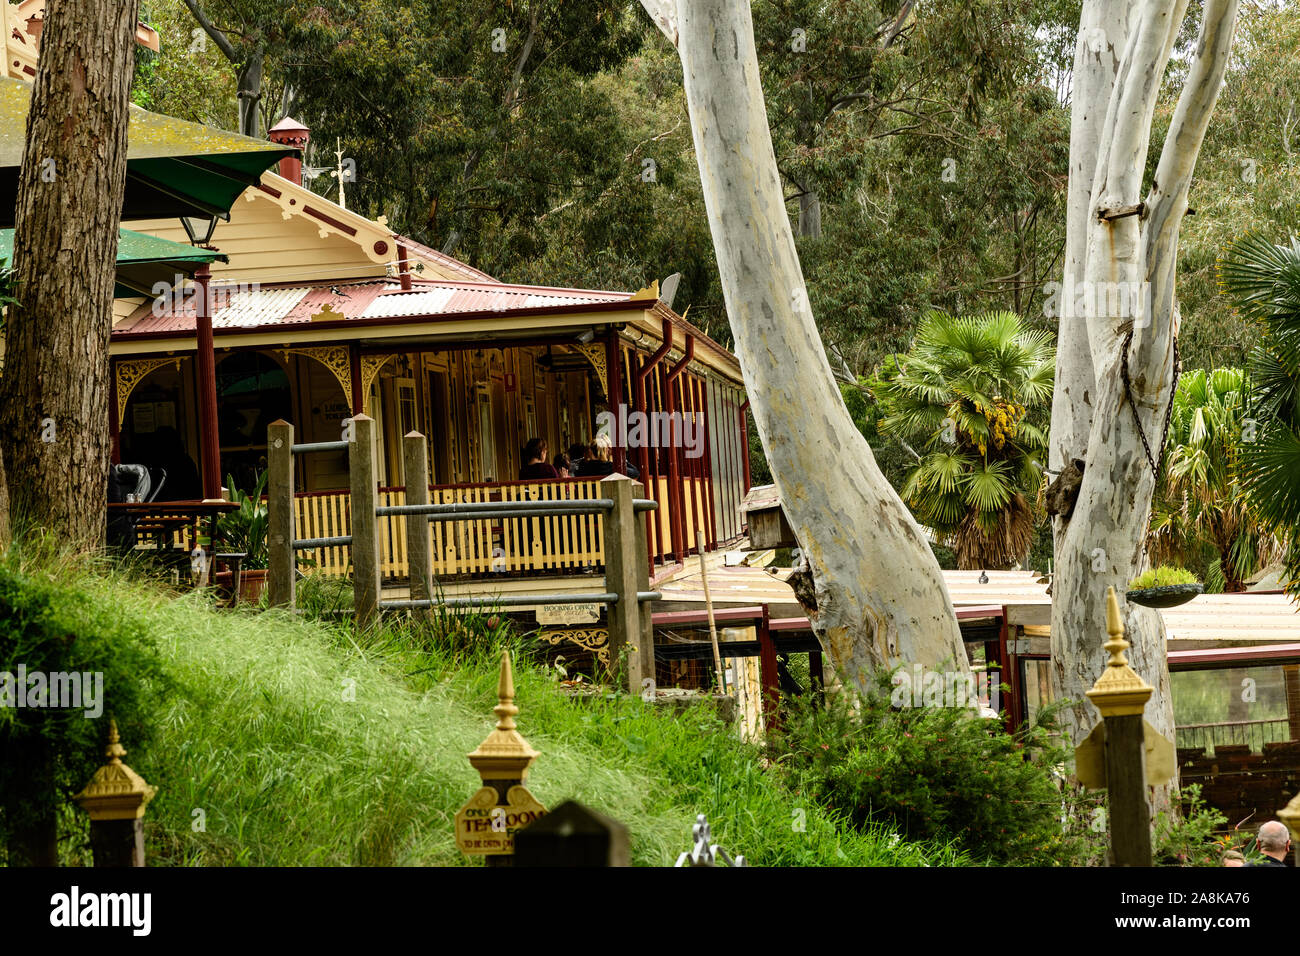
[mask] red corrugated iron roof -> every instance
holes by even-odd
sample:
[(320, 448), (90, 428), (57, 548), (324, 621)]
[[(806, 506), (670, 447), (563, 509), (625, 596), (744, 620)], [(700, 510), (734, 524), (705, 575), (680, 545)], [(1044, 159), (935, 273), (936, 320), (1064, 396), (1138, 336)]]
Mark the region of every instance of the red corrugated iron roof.
[[(498, 313), (628, 301), (631, 293), (503, 284), (492, 281), (477, 283), (436, 280), (413, 280), (412, 289), (404, 291), (394, 279), (355, 283), (329, 283), (317, 285), (280, 284), (247, 288), (214, 286), (213, 329), (255, 328), (306, 323), (323, 320), (397, 319), (482, 312)], [(187, 296), (180, 303), (162, 299), (148, 302), (114, 328), (114, 335), (136, 337), (190, 331), (196, 327), (193, 296)]]

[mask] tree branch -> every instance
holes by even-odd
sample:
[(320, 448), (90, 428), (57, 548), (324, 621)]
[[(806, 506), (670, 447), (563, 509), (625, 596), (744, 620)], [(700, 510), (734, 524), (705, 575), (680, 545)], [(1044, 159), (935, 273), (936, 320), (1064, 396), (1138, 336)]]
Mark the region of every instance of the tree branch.
[(199, 4), (198, 0), (184, 0), (185, 5), (190, 11), (200, 26), (214, 41), (231, 64), (238, 64), (242, 59), (229, 39), (226, 33), (214, 24), (207, 16)]
[(679, 42), (678, 19), (677, 13), (676, 0), (640, 0), (642, 6), (672, 45), (677, 48)]

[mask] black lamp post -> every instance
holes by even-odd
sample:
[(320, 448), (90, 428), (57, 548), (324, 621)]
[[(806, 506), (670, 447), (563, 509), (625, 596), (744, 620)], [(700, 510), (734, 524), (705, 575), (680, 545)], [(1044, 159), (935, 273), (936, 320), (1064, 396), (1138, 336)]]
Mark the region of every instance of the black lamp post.
[[(196, 344), (198, 401), (199, 405), (203, 495), (205, 499), (216, 499), (221, 497), (220, 455), (217, 416), (217, 401), (215, 377), (215, 356), (210, 301), (210, 268), (208, 263), (202, 263), (195, 271), (194, 278), (198, 294), (196, 301)], [(197, 247), (208, 248), (216, 226), (217, 216), (182, 216), (181, 221), (192, 244)]]

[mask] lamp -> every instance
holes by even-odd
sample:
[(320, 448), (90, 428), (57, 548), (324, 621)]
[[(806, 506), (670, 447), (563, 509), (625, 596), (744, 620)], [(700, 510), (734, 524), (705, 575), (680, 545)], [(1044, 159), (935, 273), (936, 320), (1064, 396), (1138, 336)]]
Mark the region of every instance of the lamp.
[(199, 247), (209, 245), (215, 230), (218, 216), (200, 216), (181, 216), (180, 219), (192, 245)]
[(592, 342), (595, 336), (593, 329), (586, 329), (575, 337), (577, 342), (581, 344), (588, 344)]

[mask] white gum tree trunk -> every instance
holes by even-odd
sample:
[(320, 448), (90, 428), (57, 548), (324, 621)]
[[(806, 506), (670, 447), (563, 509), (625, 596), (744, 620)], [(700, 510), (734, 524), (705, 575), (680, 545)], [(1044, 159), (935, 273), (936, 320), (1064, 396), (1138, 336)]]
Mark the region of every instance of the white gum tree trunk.
[[(1064, 716), (1073, 740), (1080, 741), (1099, 720), (1084, 695), (1105, 667), (1105, 594), (1109, 585), (1121, 596), (1132, 665), (1156, 689), (1145, 718), (1172, 740), (1174, 729), (1163, 623), (1158, 612), (1123, 604), (1127, 583), (1141, 566), (1155, 479), (1141, 435), (1158, 463), (1173, 386), (1179, 313), (1174, 287), (1178, 233), (1187, 205), (1191, 176), (1227, 66), (1239, 0), (1205, 0), (1197, 44), (1151, 186), (1142, 196), (1152, 120), (1160, 84), (1189, 0), (1085, 0), (1076, 60), (1071, 143), (1069, 216), (1056, 392), (1052, 423), (1052, 466), (1057, 469), (1075, 457), (1087, 462), (1077, 501), (1068, 520), (1056, 520), (1051, 638), (1054, 692), (1077, 702)], [(1126, 355), (1130, 388), (1124, 385), (1125, 340), (1132, 331)], [(1141, 212), (1116, 218), (1119, 213), (1139, 208)]]
[(643, 6), (679, 51), (700, 176), (730, 322), (759, 433), (789, 519), (813, 571), (817, 606), (813, 624), (826, 649), (851, 678), (862, 680), (878, 669), (904, 661), (929, 667), (966, 666), (964, 647), (940, 569), (914, 518), (875, 464), (870, 447), (851, 421), (834, 380), (812, 314), (781, 189), (759, 77), (749, 0), (641, 0)]

